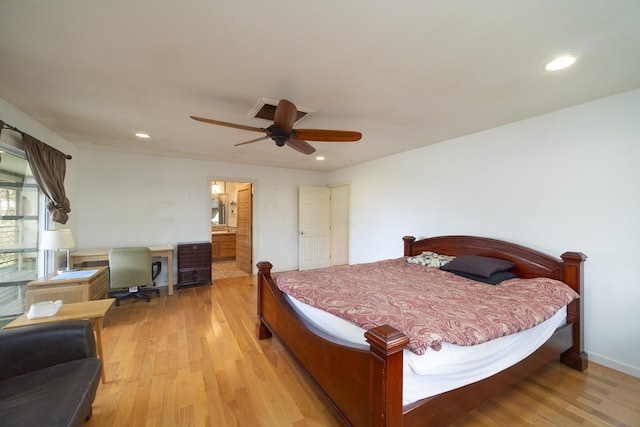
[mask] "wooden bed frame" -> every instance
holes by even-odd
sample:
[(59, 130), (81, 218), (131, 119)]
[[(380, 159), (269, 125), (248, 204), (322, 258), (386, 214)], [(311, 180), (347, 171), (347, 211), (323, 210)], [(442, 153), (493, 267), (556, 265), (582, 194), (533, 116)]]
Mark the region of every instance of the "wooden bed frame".
[[(435, 426), (446, 425), (521, 379), (526, 377), (551, 360), (559, 358), (562, 363), (583, 372), (588, 366), (587, 354), (583, 352), (582, 303), (581, 298), (569, 304), (567, 311), (567, 320), (542, 347), (521, 362), (487, 379), (404, 406), (402, 404), (402, 389), (403, 349), (409, 341), (405, 335), (388, 325), (382, 325), (366, 332), (365, 336), (370, 346), (354, 347), (329, 336), (301, 317), (286, 300), (271, 276), (272, 264), (265, 261), (258, 263), (257, 337), (261, 340), (275, 335), (319, 390), (346, 425), (359, 426)], [(521, 278), (546, 277), (562, 280), (582, 296), (582, 264), (587, 256), (577, 252), (566, 252), (559, 259), (525, 247), (494, 239), (466, 236), (447, 236), (428, 238), (416, 241), (414, 237), (404, 236), (404, 256), (411, 256), (427, 251), (456, 256), (474, 254), (510, 260), (515, 264), (513, 272)]]

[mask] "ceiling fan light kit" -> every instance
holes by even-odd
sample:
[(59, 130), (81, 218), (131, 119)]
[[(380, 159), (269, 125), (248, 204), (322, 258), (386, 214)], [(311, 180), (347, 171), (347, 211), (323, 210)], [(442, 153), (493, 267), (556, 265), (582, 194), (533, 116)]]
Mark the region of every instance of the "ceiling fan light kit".
[(235, 146), (244, 145), (264, 140), (269, 138), (273, 140), (278, 147), (287, 146), (301, 153), (309, 155), (317, 151), (306, 140), (325, 142), (356, 142), (360, 140), (362, 136), (361, 132), (338, 130), (308, 129), (293, 129), (294, 124), (299, 118), (299, 111), (293, 103), (285, 99), (281, 99), (278, 103), (273, 116), (273, 124), (266, 128), (261, 128), (226, 122), (194, 116), (190, 116), (193, 120), (216, 125), (257, 132), (265, 133), (266, 136), (235, 144)]

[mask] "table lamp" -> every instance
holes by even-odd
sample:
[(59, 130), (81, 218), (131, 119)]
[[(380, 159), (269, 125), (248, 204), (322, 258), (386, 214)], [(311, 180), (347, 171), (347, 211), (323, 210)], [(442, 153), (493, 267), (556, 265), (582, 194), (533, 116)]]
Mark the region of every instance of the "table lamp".
[(47, 250), (65, 250), (67, 261), (66, 268), (57, 270), (58, 273), (74, 271), (79, 270), (75, 268), (71, 268), (70, 263), (70, 249), (74, 247), (75, 245), (71, 230), (67, 229), (61, 229), (59, 230), (44, 230), (43, 233), (40, 245), (40, 249)]

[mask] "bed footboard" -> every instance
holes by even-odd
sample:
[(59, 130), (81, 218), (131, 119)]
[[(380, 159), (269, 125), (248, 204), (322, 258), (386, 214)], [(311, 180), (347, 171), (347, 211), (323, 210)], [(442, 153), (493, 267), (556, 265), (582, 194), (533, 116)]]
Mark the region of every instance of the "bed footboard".
[(272, 266), (269, 262), (259, 262), (258, 267), (258, 321), (256, 332), (258, 339), (264, 339), (275, 335), (328, 402), (347, 425), (380, 427), (402, 425), (402, 389), (403, 349), (410, 341), (405, 335), (388, 325), (379, 326), (366, 332), (365, 336), (370, 345), (357, 348), (337, 341), (300, 317), (282, 295), (270, 274)]

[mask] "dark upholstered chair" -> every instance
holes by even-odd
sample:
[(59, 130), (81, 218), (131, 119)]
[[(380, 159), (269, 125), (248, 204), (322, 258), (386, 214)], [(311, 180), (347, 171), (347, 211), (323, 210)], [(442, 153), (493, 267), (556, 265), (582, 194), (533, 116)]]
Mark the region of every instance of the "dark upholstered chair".
[(54, 427), (81, 426), (92, 414), (92, 406), (101, 377), (102, 364), (96, 355), (96, 345), (93, 330), (89, 320), (69, 320), (0, 331), (0, 426), (23, 427), (43, 426)]
[[(148, 302), (150, 301), (149, 293), (154, 292), (159, 295), (159, 289), (145, 289), (144, 286), (155, 286), (154, 280), (160, 272), (161, 266), (160, 262), (154, 262), (149, 248), (145, 247), (129, 247), (127, 248), (113, 248), (109, 252), (110, 286), (111, 296), (117, 299), (114, 305), (118, 306), (121, 300), (128, 298), (141, 298)], [(128, 290), (123, 292), (123, 288)]]

